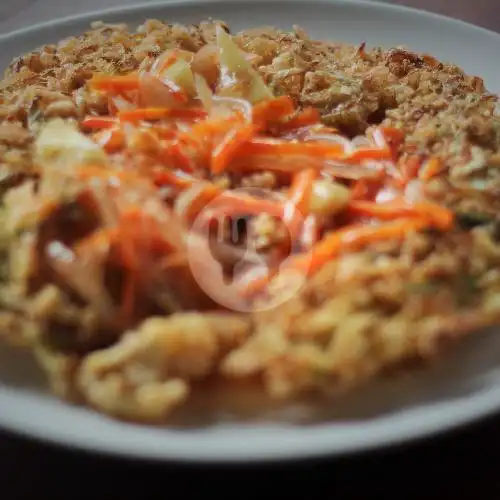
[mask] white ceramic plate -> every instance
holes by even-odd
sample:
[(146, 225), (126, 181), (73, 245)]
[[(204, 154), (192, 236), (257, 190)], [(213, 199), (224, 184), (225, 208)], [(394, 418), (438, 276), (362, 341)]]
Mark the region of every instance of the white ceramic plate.
[[(66, 405), (48, 394), (42, 376), (25, 354), (5, 348), (0, 349), (0, 426), (37, 438), (94, 451), (151, 459), (202, 461), (265, 461), (336, 455), (371, 449), (427, 436), (476, 420), (500, 409), (500, 340), (494, 331), (468, 341), (438, 365), (417, 373), (407, 373), (396, 379), (378, 382), (321, 410), (303, 404), (281, 410), (269, 409), (258, 417), (249, 412), (244, 417), (213, 401), (199, 401), (190, 411), (190, 418), (175, 427), (151, 428), (116, 422), (87, 410)], [(0, 66), (6, 66), (11, 58), (45, 43), (50, 43), (85, 30), (91, 21), (100, 19), (110, 22), (125, 22), (134, 25), (148, 18), (161, 18), (188, 24), (211, 16), (228, 21), (234, 29), (270, 24), (286, 28), (298, 23), (317, 38), (386, 46), (405, 45), (417, 51), (427, 51), (439, 58), (457, 63), (469, 72), (484, 77), (491, 91), (500, 92), (500, 65), (496, 64), (500, 50), (500, 36), (482, 29), (439, 16), (386, 4), (340, 1), (302, 0), (203, 1), (195, 0), (153, 4), (71, 18), (33, 27), (0, 37)], [(252, 395), (232, 394), (233, 398), (243, 399), (251, 407)]]

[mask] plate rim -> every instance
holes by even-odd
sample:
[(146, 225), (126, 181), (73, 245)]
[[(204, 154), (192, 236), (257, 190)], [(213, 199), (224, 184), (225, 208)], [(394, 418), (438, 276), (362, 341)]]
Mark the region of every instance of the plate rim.
[[(398, 432), (393, 432), (386, 435), (377, 432), (377, 422), (363, 421), (363, 425), (374, 432), (374, 437), (362, 440), (342, 446), (329, 443), (326, 435), (333, 426), (347, 428), (360, 424), (329, 423), (313, 428), (310, 444), (301, 435), (297, 442), (288, 442), (286, 449), (275, 448), (262, 452), (255, 448), (250, 452), (233, 448), (218, 453), (213, 448), (203, 452), (182, 451), (180, 444), (171, 449), (147, 450), (140, 442), (133, 445), (120, 443), (110, 440), (98, 440), (93, 434), (91, 440), (88, 433), (80, 431), (70, 435), (61, 434), (55, 426), (47, 427), (38, 422), (30, 425), (11, 417), (0, 408), (0, 427), (20, 436), (64, 448), (81, 450), (87, 453), (99, 453), (109, 456), (138, 459), (157, 462), (221, 463), (246, 464), (277, 462), (287, 462), (307, 459), (346, 456), (408, 444), (452, 431), (490, 417), (500, 411), (500, 386), (468, 398), (462, 403), (452, 401), (446, 406), (456, 406), (453, 420), (445, 421), (437, 419), (435, 407), (413, 411), (435, 415), (417, 425), (408, 426), (404, 419), (405, 409), (403, 408), (403, 421)], [(0, 42), (12, 42), (53, 29), (74, 24), (83, 26), (100, 19), (111, 22), (136, 13), (138, 18), (145, 19), (152, 13), (164, 8), (167, 12), (179, 7), (216, 4), (234, 5), (239, 2), (232, 0), (171, 0), (150, 2), (99, 10), (63, 17), (17, 29), (0, 35)], [(450, 27), (472, 30), (478, 35), (490, 37), (500, 44), (500, 34), (486, 28), (444, 15), (417, 8), (371, 0), (308, 0), (309, 4), (327, 4), (348, 7), (368, 8), (384, 12), (398, 12), (402, 14), (417, 16), (423, 20), (430, 18), (445, 23)], [(270, 2), (277, 4), (303, 4), (305, 0), (253, 0), (253, 4), (266, 4)], [(9, 399), (10, 388), (0, 388), (0, 399)], [(131, 431), (143, 429), (141, 425), (132, 424)], [(383, 423), (391, 420), (392, 414), (382, 417)], [(129, 425), (117, 421), (117, 425)], [(319, 438), (324, 435), (324, 442)]]
[[(133, 4), (120, 7), (101, 9), (95, 9), (89, 12), (66, 16), (47, 21), (37, 23), (0, 34), (0, 42), (48, 29), (55, 26), (77, 22), (91, 22), (98, 17), (108, 18), (138, 11), (153, 11), (163, 7), (168, 9), (188, 5), (208, 5), (212, 3), (232, 3), (237, 4), (239, 0), (155, 0), (151, 2), (143, 1)], [(420, 17), (430, 17), (444, 22), (462, 26), (462, 28), (472, 29), (485, 35), (500, 39), (500, 34), (485, 27), (443, 14), (410, 6), (388, 3), (383, 0), (307, 0), (308, 3), (327, 4), (334, 4), (348, 6), (357, 5), (361, 7), (374, 7), (380, 9), (416, 15)], [(305, 0), (252, 0), (253, 4), (282, 3), (303, 4)]]

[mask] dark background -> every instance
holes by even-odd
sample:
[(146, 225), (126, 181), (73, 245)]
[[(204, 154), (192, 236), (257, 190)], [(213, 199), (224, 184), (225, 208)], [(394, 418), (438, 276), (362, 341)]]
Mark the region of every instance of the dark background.
[(0, 435), (0, 497), (10, 500), (45, 496), (51, 499), (137, 498), (192, 499), (204, 498), (209, 494), (221, 499), (228, 498), (238, 500), (244, 493), (248, 498), (361, 499), (471, 499), (476, 500), (500, 498), (499, 470), (500, 434), (500, 423), (498, 419), (492, 419), (478, 426), (419, 444), (372, 454), (335, 460), (310, 461), (271, 466), (191, 466), (162, 463), (142, 463), (83, 454)]
[[(50, 499), (141, 498), (187, 499), (214, 496), (236, 500), (246, 493), (249, 497), (347, 499), (447, 499), (500, 500), (500, 416), (465, 429), (413, 445), (337, 460), (310, 461), (274, 466), (193, 466), (159, 463), (140, 463), (60, 449), (0, 433), (0, 499), (12, 500), (45, 496)], [(128, 0), (0, 0), (0, 33), (54, 17), (54, 11), (60, 16), (135, 2)], [(500, 0), (396, 0), (396, 2), (446, 14), (500, 31)]]

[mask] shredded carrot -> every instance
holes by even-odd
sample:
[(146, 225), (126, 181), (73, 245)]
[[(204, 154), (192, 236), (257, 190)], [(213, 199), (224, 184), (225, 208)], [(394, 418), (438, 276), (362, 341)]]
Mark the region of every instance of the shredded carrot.
[(88, 116), (82, 120), (81, 124), (85, 127), (94, 129), (95, 128), (99, 129), (110, 128), (116, 126), (117, 122), (114, 117), (104, 116)]
[(366, 160), (390, 160), (392, 156), (392, 152), (388, 149), (372, 148), (362, 148), (355, 151), (349, 155), (342, 158), (342, 161), (349, 163), (355, 163), (360, 162)]
[(401, 169), (402, 173), (403, 179), (404, 184), (406, 184), (413, 179), (417, 177), (422, 163), (420, 155), (410, 155), (402, 165)]
[(207, 114), (205, 111), (199, 108), (137, 108), (135, 109), (122, 111), (118, 113), (118, 119), (122, 121), (160, 120), (167, 118), (185, 118), (189, 119), (204, 118)]
[[(321, 116), (319, 110), (315, 108), (309, 107), (305, 108), (289, 119), (285, 121), (280, 123), (279, 128), (284, 131), (290, 130), (297, 129), (320, 123)], [(332, 129), (331, 133), (336, 133), (336, 130)]]
[(262, 129), (265, 128), (268, 123), (279, 122), (284, 120), (294, 112), (295, 107), (292, 99), (288, 96), (282, 96), (275, 99), (267, 100), (257, 104), (253, 109), (253, 121), (255, 125)]
[(336, 256), (340, 250), (358, 248), (365, 245), (393, 239), (403, 238), (409, 232), (421, 230), (428, 225), (427, 221), (420, 219), (401, 219), (376, 226), (366, 225), (352, 226), (348, 226), (340, 230), (330, 233), (313, 248), (310, 253), (303, 256), (299, 256), (293, 265), (297, 268), (300, 268), (314, 272), (324, 265), (329, 259)]
[(201, 141), (211, 140), (216, 135), (224, 135), (232, 128), (242, 123), (241, 118), (231, 117), (232, 118), (220, 119), (207, 119), (193, 124), (193, 125), (189, 131), (179, 134), (179, 138), (189, 138)]
[(150, 253), (167, 255), (176, 249), (163, 237), (156, 220), (150, 215), (145, 213), (138, 207), (133, 207), (123, 212), (120, 219), (120, 236), (122, 255), (125, 264), (129, 269), (139, 271), (139, 261), (138, 250), (142, 249)]
[(191, 222), (195, 220), (206, 206), (217, 196), (220, 192), (219, 188), (213, 184), (209, 182), (203, 182), (200, 188), (196, 193), (196, 195), (191, 197), (189, 205), (184, 209), (183, 213), (183, 217), (187, 222)]
[(318, 173), (313, 169), (304, 169), (295, 175), (288, 194), (288, 198), (284, 208), (284, 220), (291, 234), (292, 239), (297, 239), (304, 218), (308, 215), (310, 199), (314, 180)]
[(366, 180), (367, 179), (360, 179), (356, 181), (355, 181), (351, 190), (351, 199), (354, 200), (366, 199), (368, 195), (369, 191), (368, 184)]
[[(403, 238), (407, 232), (430, 227), (448, 231), (453, 225), (453, 213), (446, 208), (430, 202), (407, 203), (400, 197), (382, 204), (373, 201), (380, 190), (401, 192), (408, 182), (416, 178), (426, 181), (438, 174), (444, 166), (439, 158), (430, 158), (423, 165), (419, 155), (400, 156), (400, 150), (404, 140), (404, 132), (394, 127), (378, 126), (368, 138), (377, 145), (348, 149), (334, 137), (304, 139), (304, 133), (331, 135), (339, 132), (323, 125), (319, 111), (311, 106), (300, 110), (289, 96), (276, 97), (252, 106), (252, 120), (249, 124), (239, 111), (223, 118), (209, 115), (189, 93), (169, 77), (166, 69), (179, 58), (179, 53), (174, 51), (159, 60), (150, 75), (164, 84), (180, 105), (168, 107), (138, 107), (140, 76), (136, 73), (125, 75), (96, 75), (88, 82), (91, 88), (108, 94), (110, 116), (87, 116), (81, 125), (96, 131), (92, 136), (109, 154), (122, 151), (126, 166), (123, 171), (114, 166), (88, 165), (76, 170), (78, 178), (84, 181), (97, 178), (131, 184), (145, 178), (158, 188), (167, 187), (180, 196), (178, 207), (183, 210), (183, 222), (189, 225), (202, 213), (204, 223), (212, 224), (218, 217), (255, 216), (264, 212), (284, 221), (290, 232), (293, 252), (298, 248), (303, 252), (292, 255), (286, 264), (292, 270), (311, 274), (343, 251), (382, 241)], [(155, 258), (163, 269), (185, 265), (187, 257), (170, 236), (156, 218), (145, 213), (137, 206), (121, 214), (116, 233), (98, 233), (85, 244), (97, 244), (100, 238), (113, 238), (127, 271), (121, 306), (124, 317), (132, 318), (139, 285), (143, 284), (144, 259)], [(360, 178), (351, 185), (351, 200), (342, 215), (335, 220), (335, 226), (351, 220), (353, 224), (331, 231), (320, 239), (329, 222), (308, 213), (314, 180), (319, 176), (341, 177), (344, 170), (352, 175), (348, 179)], [(211, 182), (198, 178), (222, 173), (230, 170), (236, 178), (247, 171), (269, 171), (274, 173), (280, 188), (288, 190), (285, 201), (254, 197), (223, 189)], [(252, 293), (266, 286), (278, 268), (241, 284), (242, 293)], [(279, 247), (273, 266), (289, 250)], [(360, 46), (359, 55), (365, 57), (364, 46)], [(364, 218), (371, 219), (372, 224), (365, 224)], [(141, 163), (133, 163), (138, 156)]]
[(250, 140), (254, 133), (254, 126), (251, 124), (247, 124), (232, 129), (224, 138), (222, 142), (214, 149), (212, 153), (211, 170), (213, 174), (218, 174), (224, 171), (232, 159), (233, 155), (236, 154), (238, 149), (243, 145)]
[(402, 143), (404, 139), (404, 133), (402, 130), (392, 127), (384, 126), (386, 127), (380, 127), (380, 130), (388, 143), (393, 152), (397, 152), (397, 150)]
[(94, 139), (107, 153), (113, 153), (118, 151), (124, 147), (125, 143), (125, 134), (121, 129), (117, 127), (107, 129), (103, 129), (93, 135)]
[[(293, 270), (309, 274), (314, 273), (342, 251), (361, 247), (365, 245), (383, 241), (403, 238), (409, 232), (421, 230), (429, 225), (426, 220), (416, 218), (414, 219), (401, 219), (377, 226), (365, 225), (351, 226), (329, 233), (309, 251), (290, 258), (286, 266), (288, 270)], [(253, 281), (245, 283), (240, 289), (242, 295), (247, 296), (255, 294), (264, 288), (272, 278), (271, 272)]]
[(170, 124), (165, 125), (157, 123), (154, 128), (155, 131), (159, 138), (165, 140), (172, 140), (178, 137), (178, 132), (174, 126)]
[[(232, 215), (257, 215), (261, 213), (266, 213), (278, 217), (283, 217), (283, 204), (277, 201), (257, 198), (249, 196), (244, 196), (227, 191), (223, 191), (218, 193), (219, 194), (216, 201), (213, 206), (213, 210), (221, 209), (225, 214)], [(220, 203), (219, 207), (216, 206)]]
[(349, 206), (350, 211), (358, 215), (367, 216), (385, 220), (391, 220), (403, 217), (407, 218), (412, 217), (420, 218), (428, 221), (431, 225), (435, 225), (439, 229), (446, 230), (450, 229), (453, 224), (454, 217), (452, 211), (437, 204), (426, 202), (421, 202), (413, 204), (407, 204), (399, 200), (380, 203), (365, 201), (352, 201)]
[(440, 173), (442, 169), (442, 161), (437, 157), (432, 157), (425, 162), (422, 166), (419, 173), (419, 178), (424, 181), (427, 181), (434, 177)]
[(193, 173), (195, 169), (195, 163), (186, 150), (186, 144), (178, 138), (177, 140), (171, 141), (164, 145), (158, 156), (159, 161), (169, 168), (177, 168), (188, 173)]
[(124, 75), (95, 75), (88, 81), (90, 88), (97, 90), (108, 92), (119, 93), (125, 91), (137, 90), (139, 86), (139, 77), (137, 73), (132, 73)]
[(289, 156), (308, 156), (338, 159), (343, 158), (343, 149), (340, 145), (324, 141), (306, 142), (295, 142), (280, 140), (271, 140), (263, 138), (255, 138), (244, 146), (240, 150), (240, 155), (244, 156), (251, 155), (266, 155)]
[(165, 186), (171, 186), (180, 189), (185, 189), (190, 187), (196, 182), (200, 182), (200, 180), (196, 178), (191, 178), (185, 175), (180, 174), (167, 169), (163, 169), (153, 172), (153, 178), (154, 182), (158, 187)]

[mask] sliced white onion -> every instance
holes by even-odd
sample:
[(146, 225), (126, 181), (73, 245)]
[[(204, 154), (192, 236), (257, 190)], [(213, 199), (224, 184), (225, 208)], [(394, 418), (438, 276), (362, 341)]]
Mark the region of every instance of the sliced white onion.
[(214, 88), (219, 78), (220, 66), (219, 48), (214, 45), (206, 45), (198, 51), (194, 57), (191, 67), (195, 75), (199, 75)]
[(195, 73), (194, 78), (197, 94), (198, 97), (206, 111), (209, 113), (211, 112), (213, 105), (213, 94), (204, 77), (197, 73)]
[(199, 210), (194, 205), (196, 201), (202, 194), (205, 190), (207, 185), (203, 182), (195, 183), (195, 184), (179, 194), (174, 203), (174, 211), (177, 216), (179, 216), (182, 221), (188, 224), (192, 222), (193, 217), (197, 217)]
[(377, 193), (375, 200), (377, 203), (381, 203), (391, 201), (395, 199), (400, 194), (399, 191), (392, 187), (386, 187), (382, 189)]
[(344, 149), (344, 154), (352, 154), (353, 150), (352, 144), (347, 138), (337, 134), (312, 134), (305, 137), (303, 141), (317, 141), (328, 142), (341, 145)]
[(331, 178), (338, 178), (354, 180), (358, 180), (364, 178), (376, 178), (382, 170), (382, 168), (374, 168), (374, 165), (370, 166), (362, 165), (354, 165), (328, 160), (324, 162), (324, 167), (323, 172)]
[(372, 134), (373, 138), (373, 140), (378, 147), (382, 149), (387, 149), (388, 145), (386, 140), (382, 132), (379, 128), (375, 128), (375, 129)]
[(232, 111), (239, 111), (243, 116), (248, 123), (252, 122), (253, 117), (253, 113), (252, 106), (250, 102), (244, 99), (238, 98), (217, 96), (213, 95), (213, 104), (219, 107), (228, 108)]
[(354, 149), (358, 149), (369, 148), (373, 147), (373, 142), (367, 137), (362, 135), (358, 135), (351, 140), (351, 143)]
[(425, 200), (423, 185), (421, 181), (417, 179), (414, 179), (409, 182), (406, 187), (404, 193), (404, 200), (410, 204), (421, 202)]
[(112, 105), (118, 112), (123, 111), (131, 110), (135, 108), (136, 106), (131, 102), (123, 97), (119, 95), (114, 95), (116, 96), (110, 96), (110, 101)]

